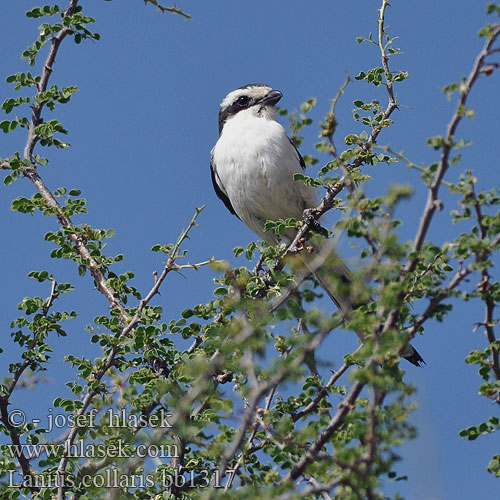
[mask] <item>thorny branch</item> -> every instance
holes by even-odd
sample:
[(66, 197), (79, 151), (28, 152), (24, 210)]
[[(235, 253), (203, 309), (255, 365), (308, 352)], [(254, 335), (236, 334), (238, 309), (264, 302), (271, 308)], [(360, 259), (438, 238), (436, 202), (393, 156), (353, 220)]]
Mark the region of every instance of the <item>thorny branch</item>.
[[(19, 453), (18, 458), (22, 473), (25, 478), (30, 478), (33, 474), (30, 462), (31, 457), (26, 456), (21, 446), (20, 439), (19, 429), (11, 423), (8, 408), (10, 401), (10, 397), (18, 385), (20, 379), (23, 374), (30, 365), (31, 361), (28, 357), (15, 371), (9, 384), (8, 385), (4, 394), (0, 395), (0, 419), (7, 429), (13, 448)], [(46, 300), (42, 312), (43, 316), (47, 317), (49, 311), (52, 306), (56, 296), (55, 292), (57, 284), (55, 280), (52, 279), (50, 295)], [(28, 350), (33, 349), (37, 345), (36, 333), (34, 333), (32, 341), (28, 344)], [(40, 490), (37, 486), (33, 486), (30, 488), (32, 492)]]
[[(288, 247), (286, 253), (297, 253), (301, 247), (300, 243), (323, 215), (335, 206), (335, 199), (338, 195), (349, 183), (349, 173), (363, 164), (364, 160), (362, 156), (358, 156), (355, 160), (345, 166), (347, 171), (337, 183), (328, 188), (318, 207), (307, 210), (307, 215), (304, 219), (304, 222), (292, 242)], [(389, 73), (388, 62), (388, 58), (383, 45), (383, 36), (385, 32), (384, 26), (385, 18), (385, 9), (388, 4), (387, 0), (383, 0), (382, 6), (379, 12), (379, 45), (381, 52), (381, 56), (385, 72), (387, 77)], [(382, 121), (388, 120), (392, 114), (397, 108), (397, 104), (393, 94), (392, 83), (388, 80), (386, 86), (388, 94), (388, 103), (384, 113)], [(361, 147), (365, 151), (369, 151), (374, 145), (383, 127), (374, 127), (366, 141)]]
[[(274, 390), (287, 376), (293, 367), (297, 367), (303, 364), (308, 354), (316, 349), (332, 329), (328, 327), (321, 331), (316, 333), (312, 339), (306, 344), (298, 355), (293, 360), (290, 365), (284, 367), (274, 375), (265, 381), (259, 383), (255, 380), (250, 396), (250, 401), (247, 409), (240, 424), (238, 432), (233, 440), (222, 456), (218, 467), (219, 475), (221, 478), (226, 471), (228, 465), (242, 445), (246, 434), (252, 423), (253, 418), (257, 412), (257, 407), (258, 403), (264, 394)], [(318, 452), (324, 443), (343, 422), (344, 417), (350, 410), (352, 405), (364, 386), (365, 385), (360, 383), (359, 388), (352, 392), (345, 399), (339, 406), (339, 410), (332, 420), (334, 423), (327, 426), (327, 430), (331, 428), (331, 434), (323, 436), (325, 440), (321, 445), (318, 441)], [(253, 335), (253, 327), (247, 323), (246, 328), (246, 332), (245, 336)], [(250, 443), (255, 431), (255, 426), (246, 442)], [(336, 380), (344, 373), (347, 368), (338, 373), (335, 379)], [(238, 464), (243, 458), (245, 454), (244, 451), (236, 463)], [(270, 405), (270, 399), (265, 405), (268, 409)], [(207, 500), (211, 498), (211, 493), (208, 494)], [(305, 467), (309, 461), (302, 466)], [(353, 385), (357, 386), (358, 382)]]
[[(442, 150), (439, 163), (435, 174), (429, 185), (427, 201), (416, 234), (413, 245), (412, 252), (413, 257), (408, 260), (402, 272), (401, 281), (405, 276), (414, 271), (419, 261), (418, 253), (421, 249), (432, 220), (436, 210), (440, 205), (438, 198), (439, 189), (442, 183), (449, 166), (449, 157), (453, 147), (455, 133), (458, 126), (465, 114), (467, 100), (474, 85), (482, 71), (485, 64), (486, 57), (492, 53), (492, 46), (500, 34), (500, 24), (496, 24), (486, 41), (484, 47), (476, 58), (471, 71), (465, 82), (461, 87), (457, 107), (447, 127), (443, 141)], [(396, 324), (398, 316), (398, 309), (392, 309), (389, 313), (385, 322), (383, 331), (387, 331), (393, 328)], [(404, 291), (398, 299), (402, 300)]]
[[(491, 295), (491, 289), (493, 285), (490, 282), (490, 275), (486, 267), (481, 270), (481, 280), (477, 286), (481, 293), (481, 297), (484, 302), (485, 310), (485, 318), (483, 324), (486, 334), (487, 339), (491, 347), (491, 365), (497, 381), (500, 381), (500, 369), (499, 350), (495, 347), (496, 337), (493, 327), (495, 323), (493, 315), (496, 304)], [(487, 228), (484, 222), (484, 218), (480, 203), (474, 190), (474, 186), (472, 183), (471, 190), (471, 194), (476, 215), (477, 224), (482, 239), (486, 240), (488, 236)], [(481, 254), (476, 257), (476, 261), (486, 261), (489, 257), (492, 251), (484, 250)], [(490, 243), (489, 249), (494, 249), (500, 242), (500, 236), (494, 241)], [(500, 388), (496, 393), (495, 401), (500, 405)]]
[[(413, 250), (418, 252), (421, 248), (435, 211), (438, 206), (438, 191), (449, 165), (449, 157), (453, 144), (454, 135), (458, 125), (464, 115), (466, 102), (472, 88), (480, 73), (484, 72), (485, 58), (493, 52), (491, 48), (500, 33), (500, 26), (496, 25), (486, 42), (484, 47), (476, 59), (472, 70), (466, 82), (461, 91), (457, 109), (447, 128), (442, 152), (438, 168), (433, 180), (429, 187), (429, 195), (414, 242)], [(306, 235), (323, 214), (332, 208), (334, 199), (348, 183), (348, 176), (346, 172), (341, 180), (329, 189), (317, 208), (310, 210), (295, 238), (288, 248), (286, 253), (296, 253), (300, 247), (300, 243)], [(446, 288), (441, 294), (431, 300), (427, 308), (412, 327), (407, 331), (410, 339), (441, 301), (449, 296), (451, 292), (470, 274), (475, 270), (477, 260), (465, 269), (459, 269)], [(298, 478), (303, 472), (306, 466), (315, 458), (330, 435), (329, 431), (335, 427), (346, 411), (346, 407), (342, 407), (321, 435), (308, 450), (308, 452), (290, 472), (285, 480), (293, 480)], [(388, 58), (385, 54), (382, 39), (384, 32), (384, 12), (388, 3), (383, 0), (379, 21), (379, 45), (382, 55), (382, 62), (386, 76), (389, 74)], [(488, 339), (491, 344), (496, 338), (491, 326), (493, 319), (492, 314), (494, 305), (491, 300), (486, 305), (486, 314), (485, 325)], [(387, 107), (384, 113), (384, 120), (389, 118), (397, 107), (391, 83), (388, 83), (387, 90), (389, 99)], [(384, 326), (384, 331), (394, 327), (398, 310), (390, 311)], [(373, 129), (364, 147), (370, 148), (374, 146), (381, 129)], [(414, 270), (419, 258), (409, 259), (404, 269), (404, 275)], [(346, 401), (355, 400), (361, 389), (356, 383), (352, 388)], [(498, 379), (499, 370), (497, 353), (493, 352), (494, 372)], [(362, 161), (359, 157), (346, 167), (348, 171), (361, 165)], [(483, 274), (482, 287), (486, 287), (488, 283), (488, 277)], [(491, 248), (495, 248), (500, 242), (500, 237), (492, 243)], [(487, 256), (480, 256), (479, 260), (484, 260)], [(336, 484), (342, 479), (337, 477)]]
[[(129, 335), (140, 322), (140, 314), (150, 301), (154, 297), (168, 273), (175, 269), (175, 257), (180, 246), (187, 236), (190, 230), (195, 226), (196, 219), (203, 208), (197, 209), (187, 229), (183, 230), (174, 247), (173, 252), (167, 262), (160, 276), (144, 299), (142, 299), (137, 312), (131, 319), (129, 323), (120, 332), (122, 336)], [(63, 478), (66, 470), (68, 459), (68, 455), (66, 451), (71, 449), (80, 429), (78, 426), (74, 426), (65, 441), (65, 452), (61, 460), (57, 470), (57, 475)], [(109, 353), (105, 363), (98, 371), (93, 374), (94, 381), (100, 382), (109, 369), (114, 365), (116, 356), (120, 349), (120, 345), (114, 345)], [(96, 388), (88, 392), (82, 401), (82, 406), (75, 414), (76, 419), (85, 413), (91, 404), (94, 397), (100, 392), (101, 388), (96, 383)], [(58, 495), (57, 500), (64, 500), (64, 486), (60, 486), (58, 490)]]
[[(457, 108), (447, 127), (445, 135), (440, 159), (437, 170), (433, 179), (429, 186), (428, 197), (420, 223), (415, 237), (412, 251), (417, 252), (421, 249), (434, 214), (439, 205), (438, 200), (438, 194), (440, 186), (447, 171), (449, 166), (449, 157), (454, 144), (454, 138), (457, 127), (465, 115), (466, 105), (469, 96), (473, 86), (477, 80), (485, 64), (485, 59), (491, 52), (491, 48), (500, 33), (500, 26), (498, 23), (488, 38), (483, 48), (475, 60), (473, 67), (465, 83), (461, 88)], [(412, 272), (417, 264), (419, 258), (415, 258), (409, 260), (405, 268), (405, 273)]]
[(144, 0), (144, 3), (147, 4), (149, 3), (157, 7), (160, 12), (162, 13), (169, 12), (175, 14), (177, 14), (189, 20), (193, 18), (192, 17), (191, 15), (184, 12), (181, 8), (174, 5), (170, 7), (164, 6), (161, 4), (156, 0)]
[[(128, 321), (128, 316), (123, 305), (114, 291), (109, 286), (105, 275), (100, 266), (92, 256), (83, 236), (72, 231), (74, 226), (70, 218), (65, 215), (60, 204), (46, 185), (37, 170), (36, 163), (33, 159), (33, 152), (39, 138), (35, 131), (36, 127), (41, 123), (41, 114), (44, 107), (45, 101), (41, 100), (32, 106), (32, 115), (28, 130), (28, 134), (24, 150), (23, 159), (31, 162), (31, 167), (22, 167), (22, 174), (32, 181), (48, 207), (55, 209), (57, 218), (61, 227), (68, 229), (68, 238), (75, 244), (75, 250), (86, 263), (89, 271), (93, 277), (98, 290), (105, 295), (112, 309), (118, 309), (120, 313), (120, 318), (125, 325)], [(72, 30), (68, 28), (64, 28), (52, 38), (49, 52), (43, 67), (40, 81), (37, 85), (37, 96), (46, 91), (49, 80), (53, 71), (53, 66), (61, 43)], [(62, 17), (72, 15), (78, 6), (78, 0), (71, 0)]]
[(318, 405), (324, 398), (328, 393), (329, 390), (352, 365), (345, 362), (339, 370), (333, 372), (330, 378), (326, 384), (318, 392), (315, 398), (306, 406), (299, 412), (293, 415), (292, 418), (293, 421), (297, 421), (302, 418), (314, 411)]
[(364, 386), (364, 384), (358, 381), (354, 383), (345, 399), (341, 403), (336, 413), (329, 423), (307, 450), (303, 457), (299, 461), (291, 470), (282, 482), (293, 481), (297, 479), (311, 462), (315, 460), (316, 456), (334, 433), (343, 425), (345, 418), (351, 410), (356, 400)]
[[(99, 264), (92, 256), (83, 236), (74, 231), (75, 226), (69, 217), (65, 215), (61, 206), (38, 172), (33, 156), (34, 148), (40, 139), (35, 130), (42, 120), (41, 116), (46, 100), (35, 98), (35, 103), (32, 107), (32, 113), (28, 128), (28, 133), (22, 159), (30, 161), (30, 166), (21, 168), (21, 172), (32, 182), (48, 207), (54, 210), (60, 226), (65, 229), (68, 239), (74, 244), (75, 252), (82, 258), (93, 278), (97, 289), (107, 298), (111, 309), (117, 309), (123, 326), (120, 336), (128, 336), (141, 321), (141, 313), (158, 291), (165, 278), (171, 271), (179, 269), (175, 262), (180, 245), (192, 228), (201, 209), (197, 209), (196, 213), (187, 229), (183, 231), (160, 276), (146, 296), (141, 301), (135, 315), (131, 317), (127, 312), (118, 294), (110, 287), (105, 273)], [(45, 61), (39, 81), (36, 86), (38, 96), (46, 91), (61, 43), (72, 31), (70, 27), (65, 27), (52, 37), (48, 54)], [(105, 362), (93, 375), (94, 381), (99, 382), (113, 365), (120, 348), (116, 345), (111, 349)], [(83, 399), (82, 405), (74, 416), (84, 415), (100, 389), (96, 388), (89, 391)], [(145, 1), (154, 4), (163, 12), (169, 11), (190, 18), (179, 7), (164, 7), (154, 0)], [(70, 0), (67, 9), (62, 13), (62, 17), (72, 16), (78, 7), (78, 0)], [(79, 427), (73, 427), (65, 441), (68, 451), (78, 435)], [(28, 460), (21, 454), (19, 461), (24, 475), (28, 476), (32, 474)], [(0, 400), (0, 408), (3, 420), (8, 417), (6, 413), (10, 392)], [(61, 459), (57, 471), (59, 476), (64, 477), (68, 459), (66, 452)], [(28, 365), (26, 360), (14, 375), (11, 385), (13, 390), (19, 378)], [(13, 444), (19, 444), (19, 437), (6, 420)], [(56, 496), (60, 500), (65, 498), (63, 480)], [(52, 303), (53, 291), (43, 312), (48, 311)], [(2, 162), (2, 169), (10, 169), (8, 162)]]

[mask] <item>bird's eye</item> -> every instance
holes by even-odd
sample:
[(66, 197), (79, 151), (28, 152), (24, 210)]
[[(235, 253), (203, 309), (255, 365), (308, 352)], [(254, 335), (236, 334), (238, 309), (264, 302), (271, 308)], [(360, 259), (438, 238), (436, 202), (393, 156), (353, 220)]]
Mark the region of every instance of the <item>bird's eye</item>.
[(241, 96), (236, 100), (236, 104), (239, 106), (245, 106), (249, 103), (250, 99), (248, 96)]

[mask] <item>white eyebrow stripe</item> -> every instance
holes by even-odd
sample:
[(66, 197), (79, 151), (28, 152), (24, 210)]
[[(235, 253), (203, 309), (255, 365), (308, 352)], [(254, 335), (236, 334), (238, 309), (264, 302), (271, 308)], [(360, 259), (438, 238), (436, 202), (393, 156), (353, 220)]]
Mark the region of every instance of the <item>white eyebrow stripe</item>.
[(234, 90), (227, 95), (223, 100), (220, 105), (221, 108), (225, 108), (235, 102), (238, 97), (245, 95), (250, 97), (257, 98), (263, 97), (268, 94), (269, 91), (273, 89), (267, 86), (251, 86)]

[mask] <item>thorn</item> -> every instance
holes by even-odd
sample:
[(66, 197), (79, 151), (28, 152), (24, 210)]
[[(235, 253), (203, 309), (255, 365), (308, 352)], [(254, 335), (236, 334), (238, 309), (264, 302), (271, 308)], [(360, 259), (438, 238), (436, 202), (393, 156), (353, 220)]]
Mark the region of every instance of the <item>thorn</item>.
[(354, 410), (354, 406), (351, 404), (345, 401), (343, 401), (338, 405), (338, 409), (340, 410), (344, 408), (348, 408), (349, 412), (350, 411)]
[(478, 289), (479, 288), (482, 288), (488, 283), (489, 277), (486, 275), (485, 275), (480, 282), (476, 285)]
[(483, 73), (487, 76), (490, 76), (493, 72), (496, 67), (497, 69), (499, 65), (496, 63), (492, 63), (482, 67), (479, 71), (479, 73)]
[(479, 322), (475, 323), (473, 328), (472, 331), (474, 333), (476, 333), (481, 326), (485, 326), (486, 325), (482, 322)]
[(438, 211), (442, 211), (444, 206), (442, 200), (435, 200), (434, 202), (434, 206)]

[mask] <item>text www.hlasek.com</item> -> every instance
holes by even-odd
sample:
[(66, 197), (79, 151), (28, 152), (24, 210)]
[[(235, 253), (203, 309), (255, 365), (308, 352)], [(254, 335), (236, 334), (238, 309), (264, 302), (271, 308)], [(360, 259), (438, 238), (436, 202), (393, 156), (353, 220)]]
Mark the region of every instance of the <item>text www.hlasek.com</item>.
[(117, 439), (112, 442), (102, 443), (87, 443), (83, 440), (69, 446), (67, 443), (61, 444), (31, 444), (7, 445), (11, 458), (18, 458), (24, 456), (30, 459), (45, 456), (48, 458), (56, 458), (63, 455), (69, 458), (129, 458), (133, 457), (144, 458), (175, 458), (179, 456), (176, 444), (172, 445), (140, 444), (132, 446)]

